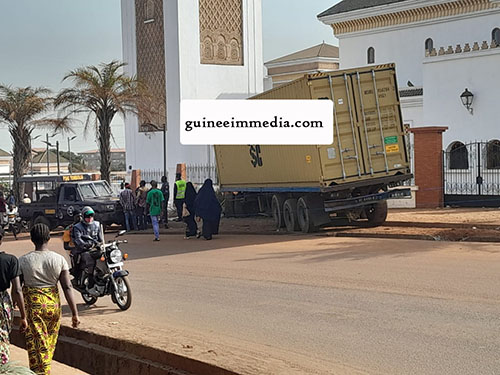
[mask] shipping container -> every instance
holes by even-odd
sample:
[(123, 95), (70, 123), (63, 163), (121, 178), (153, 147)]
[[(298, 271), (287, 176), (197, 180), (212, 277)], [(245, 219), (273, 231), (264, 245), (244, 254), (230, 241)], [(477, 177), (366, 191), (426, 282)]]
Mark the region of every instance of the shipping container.
[(387, 210), (386, 198), (410, 194), (408, 190), (389, 191), (389, 187), (398, 186), (411, 177), (394, 64), (384, 65), (306, 75), (299, 79), (256, 96), (250, 99), (270, 100), (285, 99), (332, 100), (334, 104), (334, 142), (330, 145), (238, 145), (215, 145), (218, 174), (222, 191), (229, 192), (226, 210), (228, 214), (246, 211), (236, 202), (255, 202), (253, 210), (272, 212), (277, 227), (286, 226), (288, 230), (312, 231), (336, 218), (341, 217), (351, 220), (366, 219), (377, 225), (385, 221)]

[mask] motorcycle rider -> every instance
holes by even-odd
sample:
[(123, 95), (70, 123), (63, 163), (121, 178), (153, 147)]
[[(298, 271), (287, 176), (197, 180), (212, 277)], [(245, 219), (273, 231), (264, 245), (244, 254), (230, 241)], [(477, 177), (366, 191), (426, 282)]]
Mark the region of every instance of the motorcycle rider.
[(83, 218), (81, 222), (74, 226), (73, 231), (73, 240), (75, 244), (74, 255), (81, 256), (76, 266), (78, 270), (82, 265), (88, 276), (87, 292), (93, 296), (98, 296), (99, 293), (95, 286), (95, 282), (93, 274), (96, 260), (92, 258), (89, 252), (96, 243), (102, 243), (103, 239), (101, 233), (100, 223), (94, 220), (95, 212), (91, 207), (87, 206), (83, 208), (81, 213)]
[(76, 248), (75, 244), (73, 240), (73, 230), (76, 225), (81, 222), (81, 220), (82, 216), (80, 212), (76, 211), (75, 211), (73, 215), (73, 223), (66, 227), (63, 233), (63, 237), (64, 249), (71, 252), (71, 254), (73, 254), (73, 250)]

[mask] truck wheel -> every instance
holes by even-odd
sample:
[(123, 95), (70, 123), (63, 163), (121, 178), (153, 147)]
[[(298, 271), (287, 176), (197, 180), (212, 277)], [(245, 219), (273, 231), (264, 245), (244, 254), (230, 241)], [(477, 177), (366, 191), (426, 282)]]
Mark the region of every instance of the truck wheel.
[(378, 226), (382, 224), (386, 221), (388, 210), (387, 201), (381, 201), (369, 206), (365, 209), (365, 213), (368, 220), (369, 226)]
[(271, 205), (273, 220), (274, 218), (275, 228), (278, 229), (285, 227), (284, 219), (283, 214), (283, 208), (285, 200), (286, 200), (284, 196), (280, 194), (277, 194), (272, 196), (272, 203)]
[(44, 224), (48, 226), (48, 227), (52, 229), (52, 227), (50, 221), (45, 217), (41, 215), (39, 216), (37, 216), (33, 221), (33, 226), (37, 224)]
[(313, 211), (309, 201), (306, 196), (299, 198), (297, 205), (297, 213), (298, 223), (302, 232), (305, 233), (311, 233), (317, 231), (318, 228), (314, 225), (313, 215)]
[(284, 204), (283, 209), (283, 213), (285, 225), (288, 232), (298, 231), (300, 228), (298, 223), (297, 212), (297, 199), (287, 199)]

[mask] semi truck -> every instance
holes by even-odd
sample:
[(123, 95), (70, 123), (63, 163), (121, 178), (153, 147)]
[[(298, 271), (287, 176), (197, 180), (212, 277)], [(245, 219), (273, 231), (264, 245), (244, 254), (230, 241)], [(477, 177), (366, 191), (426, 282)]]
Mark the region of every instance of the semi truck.
[(409, 188), (391, 189), (402, 185), (411, 178), (409, 158), (401, 112), (394, 63), (360, 68), (305, 75), (301, 78), (250, 98), (262, 100), (296, 99), (317, 100), (331, 100), (334, 104), (334, 142), (328, 145), (214, 145), (220, 189), (225, 195), (225, 212), (227, 216), (259, 212), (272, 214), (276, 228), (285, 228), (289, 231), (313, 232), (322, 226), (341, 221), (362, 222), (376, 226), (385, 222), (387, 215), (387, 199), (409, 197), (411, 193)]

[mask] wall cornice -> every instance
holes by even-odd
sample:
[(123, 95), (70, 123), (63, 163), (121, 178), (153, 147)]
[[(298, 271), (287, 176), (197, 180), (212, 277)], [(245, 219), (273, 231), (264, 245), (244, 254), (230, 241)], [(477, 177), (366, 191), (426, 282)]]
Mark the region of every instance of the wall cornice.
[(456, 16), (500, 9), (500, 1), (484, 0), (460, 0), (456, 1), (444, 0), (433, 1), (425, 0), (417, 0), (410, 3), (406, 2), (386, 6), (370, 8), (357, 11), (349, 12), (344, 15), (340, 15), (328, 16), (320, 19), (325, 23), (331, 25), (336, 36), (352, 33), (408, 24), (413, 24), (421, 22)]
[(270, 68), (284, 67), (291, 66), (308, 63), (339, 63), (340, 59), (339, 58), (317, 57), (311, 57), (313, 58), (299, 59), (282, 62), (271, 63), (267, 63), (263, 64), (269, 69)]
[(477, 42), (464, 44), (463, 46), (459, 44), (454, 48), (452, 46), (444, 47), (437, 49), (434, 48), (431, 53), (427, 53), (423, 62), (424, 64), (459, 59), (472, 58), (493, 55), (500, 55), (500, 45), (497, 45), (495, 41), (488, 43), (486, 40), (481, 43)]

